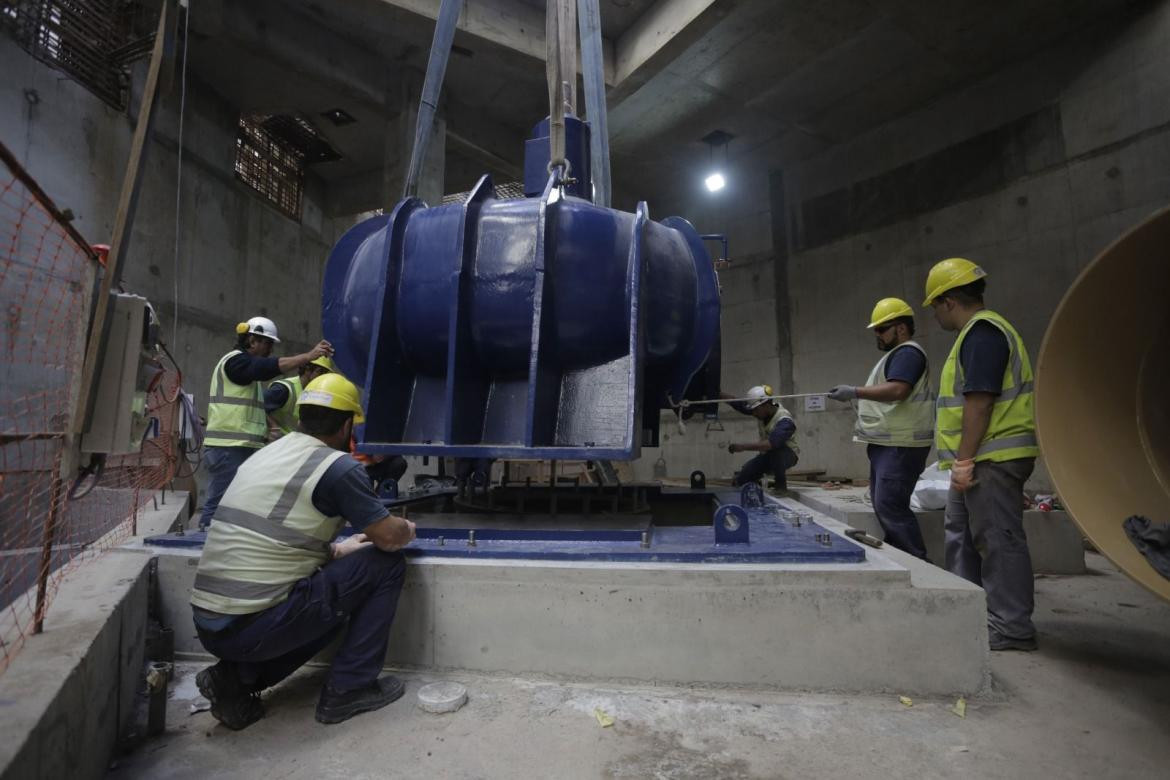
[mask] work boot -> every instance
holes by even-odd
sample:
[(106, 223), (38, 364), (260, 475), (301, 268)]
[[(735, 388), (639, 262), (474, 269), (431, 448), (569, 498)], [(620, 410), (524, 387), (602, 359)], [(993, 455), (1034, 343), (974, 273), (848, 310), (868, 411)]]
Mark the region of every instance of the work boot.
[(385, 676), (359, 689), (343, 692), (337, 691), (326, 685), (323, 689), (316, 710), (316, 721), (325, 724), (333, 724), (342, 722), (355, 715), (379, 709), (397, 700), (404, 694), (405, 684), (394, 676)]
[(1024, 639), (1010, 638), (993, 631), (989, 631), (989, 646), (991, 651), (1003, 651), (1012, 650), (1030, 652), (1038, 650), (1038, 644), (1034, 636)]
[(242, 730), (263, 717), (265, 713), (258, 693), (244, 690), (232, 667), (223, 660), (215, 665), (208, 667), (197, 674), (196, 681), (199, 691), (211, 704), (211, 713), (220, 723), (233, 730)]

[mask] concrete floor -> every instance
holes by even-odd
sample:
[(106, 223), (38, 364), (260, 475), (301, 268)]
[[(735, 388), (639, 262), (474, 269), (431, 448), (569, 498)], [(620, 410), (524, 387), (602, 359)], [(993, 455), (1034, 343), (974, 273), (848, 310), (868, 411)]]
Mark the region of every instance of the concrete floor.
[[(1036, 579), (1041, 652), (992, 654), (992, 688), (969, 701), (965, 720), (950, 712), (955, 701), (914, 697), (909, 708), (892, 695), (854, 696), (766, 691), (612, 687), (528, 679), (450, 675), (468, 686), (471, 701), (455, 715), (429, 715), (413, 706), (417, 687), (433, 678), (409, 674), (406, 698), (377, 713), (361, 716), (342, 726), (324, 727), (312, 720), (322, 670), (305, 670), (266, 697), (269, 716), (242, 733), (227, 732), (205, 712), (190, 714), (197, 664), (181, 664), (172, 691), (167, 733), (114, 764), (110, 778), (196, 778), (219, 777), (319, 778), (409, 777), (486, 778), (937, 777), (1165, 777), (1170, 755), (1170, 606), (1140, 590), (1097, 554), (1088, 555), (1089, 575)], [(611, 728), (601, 728), (593, 712), (598, 706), (616, 719)]]

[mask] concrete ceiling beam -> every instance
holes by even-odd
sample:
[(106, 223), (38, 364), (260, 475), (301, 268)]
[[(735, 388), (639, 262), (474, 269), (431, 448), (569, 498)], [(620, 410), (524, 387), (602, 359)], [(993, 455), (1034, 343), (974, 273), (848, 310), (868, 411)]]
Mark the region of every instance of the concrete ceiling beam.
[[(545, 58), (545, 10), (517, 0), (465, 0), (456, 29), (470, 35), (543, 62)], [(386, 4), (431, 20), (437, 19), (441, 0), (380, 0)], [(606, 84), (614, 84), (614, 44), (607, 39), (603, 39), (603, 58)]]
[[(347, 41), (332, 30), (312, 27), (307, 19), (297, 14), (261, 13), (270, 7), (259, 3), (258, 9), (217, 0), (205, 0), (203, 13), (194, 17), (193, 31), (237, 52), (237, 66), (246, 72), (252, 58), (272, 64), (301, 83), (313, 83), (356, 102), (375, 115), (391, 121), (416, 104), (422, 76), (408, 66), (386, 60)], [(485, 118), (481, 112), (445, 95), (440, 111), (447, 122), (447, 132), (453, 145), (465, 155), (494, 169), (520, 178), (524, 135)], [(362, 157), (368, 172), (348, 176), (357, 189), (371, 191), (356, 198), (372, 208), (378, 206), (376, 182), (383, 166), (382, 149), (364, 156), (335, 142), (346, 156)], [(302, 108), (287, 103), (287, 91), (252, 88), (249, 93), (276, 102), (245, 105), (244, 110)], [(332, 129), (318, 125), (318, 130), (328, 138)], [(401, 87), (404, 80), (410, 83), (408, 90)]]
[(207, 0), (200, 4), (200, 14), (193, 15), (192, 31), (214, 42), (234, 47), (247, 56), (277, 63), (290, 77), (317, 82), (336, 90), (338, 94), (374, 107), (385, 108), (393, 72), (402, 68), (393, 66), (374, 54), (354, 47), (330, 30), (314, 27), (304, 18), (294, 14), (272, 12), (271, 6), (232, 3), (221, 0)]
[(518, 181), (523, 179), (523, 170), (522, 165), (502, 157), (463, 134), (448, 129), (446, 139), (449, 147), (463, 155), (469, 159), (505, 174)]
[(692, 45), (745, 0), (660, 0), (646, 10), (617, 40), (614, 47), (614, 63), (613, 86), (607, 97), (611, 109), (617, 106), (681, 56)]

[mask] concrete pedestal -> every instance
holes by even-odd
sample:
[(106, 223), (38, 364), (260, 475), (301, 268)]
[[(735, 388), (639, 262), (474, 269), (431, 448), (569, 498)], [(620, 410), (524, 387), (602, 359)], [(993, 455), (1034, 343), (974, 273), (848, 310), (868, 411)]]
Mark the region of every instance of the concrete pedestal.
[[(789, 689), (918, 692), (924, 694), (972, 693), (984, 686), (988, 662), (984, 591), (937, 568), (891, 549), (867, 550), (868, 561), (860, 564), (641, 564), (411, 558), (387, 657), (388, 666), (582, 679)], [(162, 605), (179, 653), (202, 654), (187, 604), (199, 552), (159, 548), (159, 576)], [(815, 520), (836, 533), (843, 525), (819, 514)]]

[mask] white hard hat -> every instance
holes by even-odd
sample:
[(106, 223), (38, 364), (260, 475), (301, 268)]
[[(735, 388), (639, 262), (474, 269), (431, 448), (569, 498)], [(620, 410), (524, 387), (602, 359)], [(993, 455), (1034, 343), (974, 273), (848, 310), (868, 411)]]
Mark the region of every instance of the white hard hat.
[(774, 394), (770, 385), (758, 385), (750, 388), (746, 393), (746, 397), (753, 400), (746, 401), (747, 409), (754, 409), (767, 401)]
[(247, 327), (246, 332), (268, 338), (277, 343), (280, 343), (277, 328), (274, 322), (266, 317), (259, 316), (250, 318), (246, 323)]

